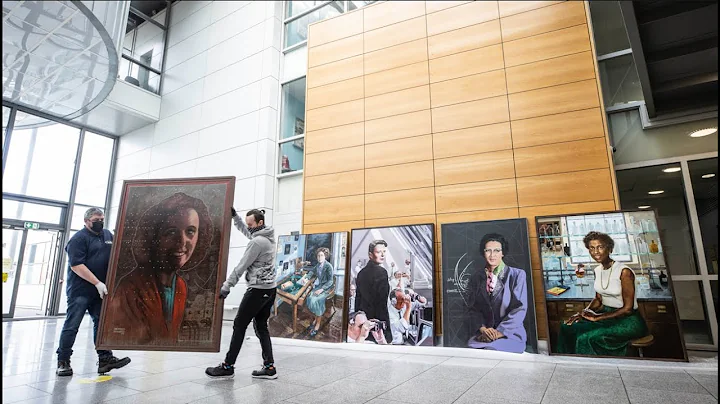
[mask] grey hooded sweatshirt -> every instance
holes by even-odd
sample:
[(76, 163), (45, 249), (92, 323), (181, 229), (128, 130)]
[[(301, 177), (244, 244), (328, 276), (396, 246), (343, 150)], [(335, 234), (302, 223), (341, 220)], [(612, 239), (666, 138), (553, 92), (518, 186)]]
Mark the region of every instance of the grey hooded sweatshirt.
[(242, 258), (223, 285), (221, 289), (228, 291), (237, 284), (244, 272), (248, 288), (265, 289), (272, 289), (276, 287), (274, 262), (276, 255), (276, 243), (274, 237), (274, 229), (271, 227), (267, 227), (254, 233), (250, 233), (244, 220), (238, 216), (234, 216), (233, 219), (235, 225), (244, 235), (250, 239)]

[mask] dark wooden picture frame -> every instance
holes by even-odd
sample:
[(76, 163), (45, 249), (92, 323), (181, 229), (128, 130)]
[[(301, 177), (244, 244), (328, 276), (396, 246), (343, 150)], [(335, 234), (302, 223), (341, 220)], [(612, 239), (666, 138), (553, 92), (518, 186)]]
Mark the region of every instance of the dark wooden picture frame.
[[(603, 358), (667, 361), (682, 362), (688, 362), (688, 356), (680, 319), (675, 291), (672, 281), (671, 267), (669, 269), (667, 255), (664, 247), (661, 254), (665, 264), (667, 282), (670, 288), (671, 300), (673, 307), (672, 313), (677, 327), (677, 334), (679, 347), (682, 351), (682, 358), (643, 356), (639, 350), (640, 356), (617, 356), (597, 355), (593, 356), (578, 354), (574, 354), (553, 352), (551, 320), (551, 315), (549, 307), (550, 302), (546, 299), (545, 305), (546, 311), (545, 321), (548, 332), (548, 355), (555, 356), (584, 357)], [(539, 235), (540, 226), (541, 222), (553, 219), (571, 216), (590, 216), (621, 213), (622, 214), (640, 212), (652, 212), (659, 232), (660, 226), (658, 218), (658, 213), (656, 209), (639, 210), (627, 209), (624, 210), (574, 213), (564, 213), (553, 215), (536, 216), (535, 219), (537, 235)], [(538, 236), (537, 249), (538, 257), (542, 257), (542, 241)], [(544, 269), (541, 264), (541, 276), (543, 276), (543, 288), (545, 292), (548, 288), (544, 274)], [(559, 313), (560, 309), (557, 307), (556, 316), (562, 321)], [(645, 321), (648, 322), (640, 306), (639, 309)], [(662, 244), (658, 233), (658, 241)], [(592, 283), (588, 286), (592, 287)]]
[[(231, 209), (234, 199), (235, 177), (213, 177), (124, 181), (106, 283), (109, 291), (103, 302), (97, 338), (97, 349), (161, 351), (220, 352), (223, 305), (217, 296), (226, 278), (231, 226)], [(170, 276), (171, 282), (163, 290), (172, 290), (172, 310), (165, 314), (166, 304), (157, 285), (161, 276)], [(164, 247), (160, 240), (173, 240), (179, 232), (195, 242), (179, 239), (178, 243), (181, 252)], [(184, 214), (197, 222), (197, 226), (180, 224), (187, 227), (167, 227)], [(204, 317), (198, 321), (187, 319), (191, 317)], [(214, 285), (208, 283), (214, 278)]]

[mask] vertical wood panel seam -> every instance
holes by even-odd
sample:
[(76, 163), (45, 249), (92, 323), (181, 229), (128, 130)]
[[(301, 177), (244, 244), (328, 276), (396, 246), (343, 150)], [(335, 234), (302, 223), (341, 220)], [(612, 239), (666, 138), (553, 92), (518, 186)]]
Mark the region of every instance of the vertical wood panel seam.
[(434, 143), (434, 136), (432, 112), (432, 104), (431, 77), (429, 47), (428, 23), (427, 19), (428, 15), (427, 10), (427, 2), (424, 3), (425, 11), (425, 23), (426, 31), (425, 35), (426, 41), (426, 48), (428, 71), (428, 87), (430, 106), (430, 124), (431, 144), (432, 164), (433, 186), (433, 204), (434, 208), (433, 210), (435, 218), (435, 222), (437, 225), (437, 197), (436, 192), (437, 186), (436, 181), (435, 166)]
[(512, 119), (509, 100), (510, 98), (509, 89), (507, 79), (507, 72), (506, 59), (504, 51), (504, 44), (502, 29), (502, 19), (500, 16), (500, 12), (499, 1), (495, 3), (497, 4), (500, 29), (500, 44), (502, 49), (503, 61), (503, 66), (506, 88), (506, 100), (508, 111), (508, 120), (510, 128), (510, 132), (511, 148), (513, 157), (513, 179), (515, 183), (515, 187), (516, 191), (515, 195), (516, 199), (516, 207), (519, 217), (519, 210), (520, 206), (519, 199), (519, 194), (517, 176), (517, 172), (515, 156), (515, 149), (512, 130)]

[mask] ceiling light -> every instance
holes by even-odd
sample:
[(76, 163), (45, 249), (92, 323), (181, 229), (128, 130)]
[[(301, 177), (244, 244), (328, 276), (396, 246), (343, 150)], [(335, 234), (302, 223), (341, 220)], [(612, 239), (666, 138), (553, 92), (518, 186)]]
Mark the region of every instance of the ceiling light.
[(669, 168), (663, 169), (663, 172), (668, 173), (672, 173), (681, 171), (681, 167), (671, 167)]
[(691, 132), (689, 136), (695, 138), (707, 136), (717, 132), (717, 128), (704, 128), (706, 129), (702, 129)]
[(665, 192), (664, 190), (656, 190), (652, 191), (649, 191), (648, 194), (652, 195), (656, 195), (661, 194)]
[(646, 205), (641, 205), (643, 206), (638, 206), (638, 209), (647, 209), (651, 207), (652, 206)]
[(715, 177), (715, 174), (714, 173), (710, 173), (708, 174), (702, 175), (702, 178), (705, 179), (711, 178)]

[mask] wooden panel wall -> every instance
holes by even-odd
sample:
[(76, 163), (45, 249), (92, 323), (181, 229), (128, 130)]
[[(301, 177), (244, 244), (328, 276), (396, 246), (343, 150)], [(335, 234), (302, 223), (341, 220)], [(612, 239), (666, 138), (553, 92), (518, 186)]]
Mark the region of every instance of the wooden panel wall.
[[(338, 231), (361, 227), (430, 223), (436, 224), (438, 258), (441, 247), (440, 226), (445, 223), (527, 217), (533, 253), (537, 243), (534, 216), (613, 210), (619, 206), (599, 87), (587, 3), (571, 1), (397, 1), (383, 2), (311, 25), (309, 43), (303, 232)], [(537, 254), (532, 255), (538, 332), (541, 338), (547, 338), (544, 293)], [(435, 301), (443, 304), (438, 281)], [(439, 311), (437, 329), (442, 330)]]

